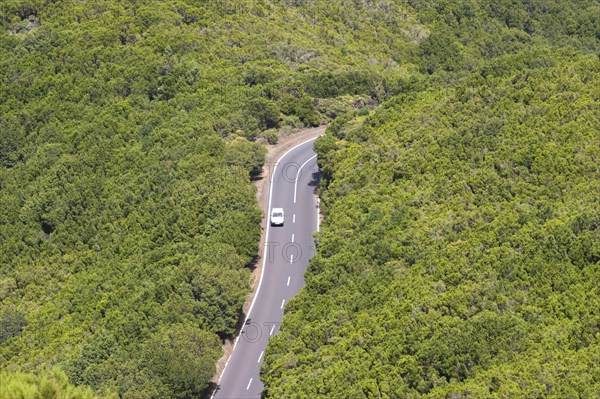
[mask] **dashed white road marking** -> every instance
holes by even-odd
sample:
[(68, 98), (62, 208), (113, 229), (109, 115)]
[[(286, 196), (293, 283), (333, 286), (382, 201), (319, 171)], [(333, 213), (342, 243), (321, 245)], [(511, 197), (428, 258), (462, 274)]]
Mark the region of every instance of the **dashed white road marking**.
[(260, 362), (264, 353), (264, 351), (261, 351), (261, 353), (258, 359), (257, 363), (261, 363)]
[(283, 309), (285, 303), (285, 299), (283, 299), (282, 302), (280, 309)]
[[(290, 149), (279, 158), (276, 162), (270, 177), (268, 205), (267, 209), (270, 211), (272, 203), (272, 198), (274, 182), (274, 178), (276, 174), (277, 167), (285, 157), (297, 148), (310, 142), (316, 140), (317, 136), (299, 144)], [(247, 314), (250, 314), (254, 306), (262, 285), (264, 275), (267, 274), (266, 268), (268, 256), (263, 257), (263, 267), (260, 276), (259, 283)], [(270, 224), (267, 220), (265, 236), (266, 238), (264, 246), (266, 252), (268, 249), (268, 241)], [(223, 371), (220, 373), (217, 384), (220, 384), (227, 369), (231, 356), (226, 362)], [(240, 340), (241, 335), (238, 335), (235, 340), (233, 348), (234, 352)], [(214, 391), (211, 396), (211, 399), (213, 399), (217, 391)], [(252, 381), (252, 377), (248, 384), (247, 390), (248, 390)], [(295, 223), (295, 214), (293, 214), (293, 223)], [(274, 327), (270, 330), (272, 335)]]
[(296, 235), (292, 234), (291, 242), (294, 243), (294, 240), (295, 236)]
[(293, 264), (293, 254), (291, 254), (290, 257), (290, 264)]
[(296, 215), (297, 214), (293, 214), (293, 221), (291, 222), (295, 223)]
[(291, 276), (288, 276), (287, 282), (287, 286), (289, 286), (290, 282)]
[(270, 335), (273, 335), (274, 330), (275, 326), (275, 324), (274, 324), (271, 329), (270, 331)]

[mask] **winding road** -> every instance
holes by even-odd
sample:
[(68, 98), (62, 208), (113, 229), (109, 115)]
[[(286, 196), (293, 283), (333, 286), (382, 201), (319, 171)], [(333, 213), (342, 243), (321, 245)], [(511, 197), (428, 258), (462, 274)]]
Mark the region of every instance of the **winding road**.
[[(269, 338), (278, 332), (286, 304), (304, 285), (304, 272), (315, 251), (313, 234), (318, 228), (318, 201), (315, 191), (318, 181), (318, 169), (313, 145), (315, 137), (300, 144), (286, 152), (273, 167), (270, 183), (262, 271), (257, 291), (240, 334), (236, 340), (232, 354), (224, 369), (213, 397), (217, 399), (233, 399), (260, 398), (263, 387), (260, 377), (260, 370)], [(285, 213), (285, 222), (283, 226), (270, 226), (268, 215), (271, 209), (277, 207), (283, 208)]]

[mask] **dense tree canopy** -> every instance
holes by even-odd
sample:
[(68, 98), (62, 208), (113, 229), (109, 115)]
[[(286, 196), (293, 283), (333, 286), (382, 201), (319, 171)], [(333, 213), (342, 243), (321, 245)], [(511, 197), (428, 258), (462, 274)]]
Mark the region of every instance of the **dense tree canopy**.
[(65, 373), (58, 368), (53, 368), (38, 374), (19, 373), (8, 373), (4, 371), (0, 372), (0, 397), (7, 399), (96, 399), (97, 397), (89, 387), (76, 387), (69, 383), (68, 379)]
[(294, 340), (286, 329), (269, 350), (266, 381), (269, 395), (279, 397), (346, 392), (350, 398), (377, 392), (439, 395), (498, 386), (520, 393), (519, 378), (530, 380), (531, 396), (543, 389), (568, 397), (572, 391), (584, 395), (598, 383), (585, 370), (597, 360), (597, 290), (588, 284), (598, 275), (597, 178), (597, 56), (599, 39), (598, 4), (592, 0), (429, 1), (349, 0), (288, 1), (104, 0), (7, 0), (0, 2), (0, 364), (3, 396), (75, 397), (196, 398), (207, 386), (224, 339), (233, 337), (249, 287), (249, 262), (256, 256), (261, 217), (250, 180), (261, 172), (265, 152), (258, 142), (334, 119), (328, 136), (317, 142), (324, 179), (323, 197), (328, 224), (319, 239), (320, 251), (310, 270), (307, 292), (293, 306), (286, 323), (303, 334)]
[(409, 85), (373, 113), (357, 112), (338, 117), (315, 145), (322, 174), (321, 195), (325, 221), (317, 238), (319, 248), (306, 276), (306, 289), (288, 305), (281, 333), (270, 341), (262, 374), (268, 398), (481, 398), (596, 397), (600, 391), (600, 118), (600, 63), (590, 49), (598, 48), (598, 5), (591, 2), (549, 2), (435, 2), (414, 2), (421, 20), (430, 22), (433, 32), (419, 44), (420, 70), (430, 77)]
[(508, 75), (480, 77), (444, 90), (428, 90), (396, 97), (357, 127), (342, 128), (319, 139), (316, 144), (323, 173), (322, 201), (327, 218), (318, 237), (318, 251), (309, 268), (306, 290), (290, 302), (281, 333), (271, 341), (264, 373), (268, 397), (308, 398), (315, 397), (368, 398), (373, 397), (595, 397), (600, 390), (600, 183), (600, 108), (599, 104), (600, 70), (596, 57), (583, 56), (575, 60), (560, 60), (554, 68), (518, 69)]
[[(274, 143), (279, 135), (304, 126), (315, 126), (339, 114), (384, 101), (394, 83), (416, 69), (416, 64), (399, 65), (391, 55), (407, 54), (418, 45), (396, 37), (404, 26), (418, 24), (417, 20), (378, 9), (365, 16), (366, 3), (341, 15), (342, 2), (301, 5), (248, 1), (96, 1), (8, 0), (0, 2), (0, 255), (0, 367), (13, 388), (27, 380), (26, 392), (46, 389), (44, 373), (55, 364), (68, 376), (71, 384), (88, 386), (98, 395), (116, 394), (123, 398), (198, 397), (215, 369), (223, 339), (233, 337), (249, 287), (248, 263), (256, 256), (261, 217), (250, 178), (260, 173), (266, 151), (255, 141), (262, 137)], [(9, 395), (21, 395), (16, 387)]]

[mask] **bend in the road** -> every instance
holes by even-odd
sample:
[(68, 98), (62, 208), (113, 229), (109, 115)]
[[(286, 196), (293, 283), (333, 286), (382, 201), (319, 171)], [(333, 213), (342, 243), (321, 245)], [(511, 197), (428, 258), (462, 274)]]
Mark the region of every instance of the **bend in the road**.
[[(317, 170), (317, 177), (302, 172), (310, 161), (316, 158), (312, 145), (315, 137), (292, 148), (282, 155), (276, 163), (270, 177), (269, 198), (268, 203), (262, 268), (257, 289), (251, 304), (241, 331), (235, 341), (232, 353), (220, 377), (217, 389), (212, 396), (217, 399), (260, 398), (263, 386), (260, 380), (260, 367), (269, 338), (277, 332), (283, 316), (285, 305), (304, 285), (304, 272), (314, 251), (313, 233), (318, 227), (318, 202), (313, 190), (318, 178), (318, 170), (316, 164), (310, 169)], [(286, 211), (286, 220), (284, 226), (271, 228), (268, 216), (272, 207), (283, 207)], [(295, 173), (290, 173), (290, 167), (296, 168)], [(279, 166), (282, 174), (276, 174)], [(282, 256), (277, 256), (280, 250)]]

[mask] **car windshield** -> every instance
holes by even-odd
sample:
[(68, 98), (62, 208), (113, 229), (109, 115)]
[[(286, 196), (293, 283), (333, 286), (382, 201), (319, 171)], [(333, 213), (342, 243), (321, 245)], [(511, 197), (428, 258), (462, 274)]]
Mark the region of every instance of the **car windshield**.
[(276, 217), (282, 217), (283, 215), (283, 214), (279, 212), (277, 212), (273, 213), (273, 216)]

